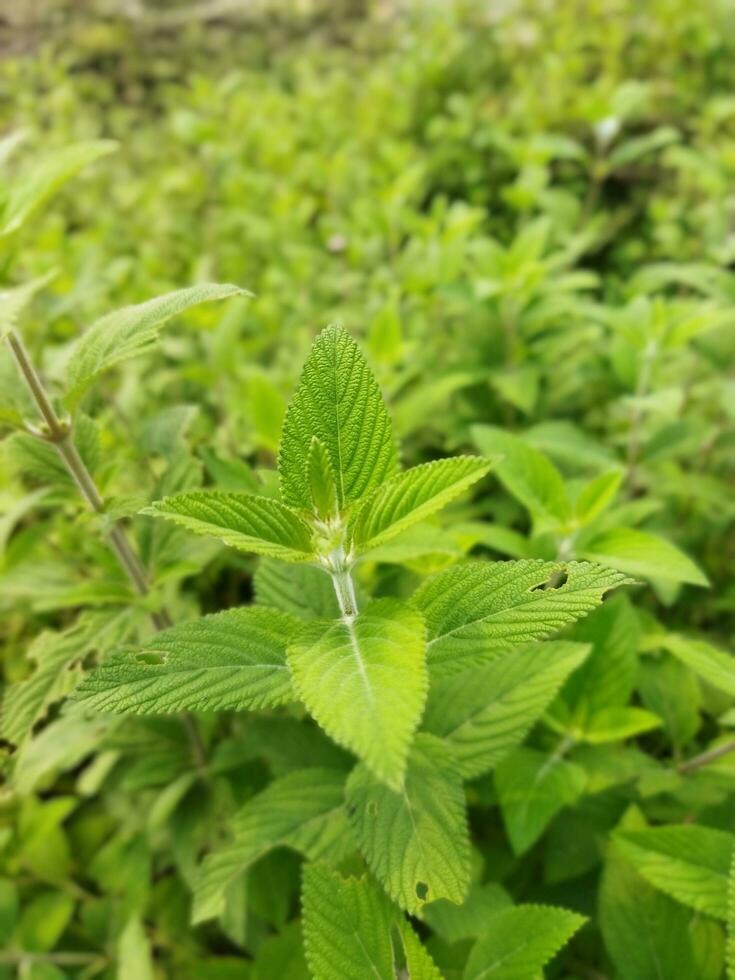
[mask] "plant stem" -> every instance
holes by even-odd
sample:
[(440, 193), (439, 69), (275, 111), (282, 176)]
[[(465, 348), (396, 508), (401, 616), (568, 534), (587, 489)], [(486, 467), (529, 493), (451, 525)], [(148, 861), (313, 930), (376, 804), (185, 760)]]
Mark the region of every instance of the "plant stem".
[(323, 561), (323, 566), (330, 576), (342, 617), (349, 622), (357, 615), (358, 609), (354, 585), (351, 575), (351, 565), (344, 552), (344, 548), (340, 545)]
[(12, 965), (25, 963), (47, 963), (62, 966), (83, 966), (106, 961), (106, 957), (102, 954), (78, 952), (60, 952), (42, 953), (20, 950), (16, 951), (0, 951), (0, 965)]
[(641, 428), (644, 414), (640, 402), (648, 392), (653, 366), (658, 350), (658, 346), (655, 340), (651, 340), (645, 347), (642, 364), (636, 388), (630, 422), (630, 427), (627, 451), (627, 473), (629, 496), (634, 496), (636, 491), (637, 465), (641, 447)]
[[(22, 375), (44, 421), (45, 431), (36, 436), (53, 444), (90, 509), (102, 516), (105, 512), (104, 501), (87, 467), (73, 442), (71, 424), (59, 418), (50, 400), (20, 335), (15, 331), (11, 331), (6, 339)], [(121, 526), (113, 523), (108, 532), (108, 542), (137, 594), (146, 597), (150, 591), (145, 569)], [(180, 716), (189, 740), (194, 760), (199, 770), (206, 767), (206, 750), (195, 718), (187, 711)], [(166, 608), (149, 613), (155, 630), (162, 630), (174, 625)]]
[[(46, 431), (39, 437), (53, 444), (90, 509), (100, 515), (105, 513), (104, 502), (89, 471), (74, 444), (70, 424), (61, 420), (54, 409), (22, 339), (16, 331), (11, 331), (6, 338), (21, 373), (45, 423)], [(147, 596), (149, 590), (145, 569), (120, 526), (114, 523), (108, 533), (108, 541), (120, 564), (138, 595)], [(166, 610), (151, 612), (151, 618), (156, 629), (164, 629), (173, 624)]]
[(677, 766), (677, 772), (684, 774), (692, 772), (735, 751), (735, 739), (733, 739), (693, 757)]

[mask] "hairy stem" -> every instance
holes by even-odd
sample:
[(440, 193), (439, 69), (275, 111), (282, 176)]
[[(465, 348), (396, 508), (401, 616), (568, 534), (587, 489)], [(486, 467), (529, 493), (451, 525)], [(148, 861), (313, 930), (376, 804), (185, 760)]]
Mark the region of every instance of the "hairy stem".
[[(95, 513), (102, 515), (105, 511), (104, 501), (87, 467), (73, 442), (71, 424), (59, 418), (19, 334), (11, 330), (6, 339), (16, 362), (44, 422), (45, 431), (37, 436), (53, 444), (87, 504)], [(112, 524), (106, 539), (138, 596), (147, 596), (150, 590), (145, 569), (120, 524)], [(203, 769), (206, 765), (206, 750), (195, 719), (190, 713), (182, 713), (182, 721), (190, 743), (193, 757), (198, 768)], [(152, 623), (157, 630), (165, 629), (173, 625), (168, 611), (164, 608), (150, 613)]]

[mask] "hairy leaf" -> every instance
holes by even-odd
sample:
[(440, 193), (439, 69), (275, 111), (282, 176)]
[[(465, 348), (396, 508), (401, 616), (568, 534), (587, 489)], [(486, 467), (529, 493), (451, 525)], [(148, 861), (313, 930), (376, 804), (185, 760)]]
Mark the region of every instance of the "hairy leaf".
[(76, 405), (90, 384), (103, 372), (115, 364), (145, 352), (156, 343), (161, 328), (168, 320), (202, 303), (250, 294), (236, 285), (204, 283), (171, 292), (144, 302), (112, 312), (94, 323), (79, 339), (73, 349), (68, 363), (65, 401), (70, 408)]
[(402, 785), (410, 743), (424, 706), (427, 684), (425, 664), (425, 628), (420, 615), (413, 608), (394, 599), (383, 599), (372, 602), (354, 619), (331, 622), (319, 621), (305, 625), (290, 647), (287, 654), (295, 689), (315, 719), (335, 741), (354, 751), (380, 779), (398, 790)]
[(326, 449), (336, 482), (337, 501), (340, 508), (362, 497), (392, 476), (397, 467), (397, 453), (390, 420), (374, 377), (356, 344), (341, 327), (332, 325), (326, 328), (317, 338), (305, 364), (299, 384), (286, 413), (278, 462), (283, 500), (292, 506), (312, 510), (312, 498), (307, 465), (313, 437), (317, 437)]
[(583, 917), (567, 910), (548, 906), (520, 905), (497, 913), (489, 918), (484, 933), (471, 950), (462, 980), (529, 980), (537, 975), (544, 966), (585, 922)]
[(515, 646), (547, 636), (591, 612), (602, 600), (607, 591), (629, 581), (620, 573), (586, 563), (521, 560), (492, 563), (473, 562), (453, 567), (429, 579), (415, 593), (413, 600), (425, 617), (428, 630), (427, 661), (434, 677), (461, 670), (486, 662)]
[(340, 613), (333, 585), (329, 576), (323, 569), (305, 564), (287, 564), (271, 558), (260, 558), (254, 578), (256, 601), (259, 605), (274, 607), (290, 613), (304, 620), (337, 618)]
[(108, 140), (98, 140), (74, 143), (49, 155), (42, 156), (35, 164), (31, 165), (22, 177), (12, 186), (5, 206), (0, 229), (0, 235), (8, 235), (20, 229), (32, 214), (69, 179), (96, 160), (114, 151), (118, 144)]
[(461, 456), (427, 463), (405, 471), (375, 491), (358, 510), (348, 529), (351, 541), (358, 553), (380, 545), (414, 524), (426, 518), (443, 507), (488, 472), (491, 463), (475, 457)]
[(421, 733), (416, 739), (410, 755), (403, 789), (396, 791), (384, 785), (363, 765), (357, 767), (348, 781), (346, 792), (347, 806), (357, 842), (370, 868), (394, 901), (413, 915), (419, 913), (425, 903), (444, 898), (460, 904), (466, 894), (470, 875), (470, 856), (464, 794), (460, 777), (453, 768), (451, 756), (439, 740)]
[(472, 778), (492, 768), (513, 748), (518, 745), (549, 705), (570, 673), (582, 663), (589, 650), (587, 645), (559, 641), (535, 644), (506, 654), (488, 665), (443, 679), (431, 687), (424, 722), (427, 730), (443, 738), (451, 749), (459, 771), (466, 778)]
[(303, 519), (288, 507), (273, 499), (241, 493), (202, 490), (180, 493), (154, 502), (140, 513), (166, 519), (199, 535), (215, 537), (224, 543), (239, 550), (296, 562), (308, 560), (313, 553), (310, 529)]
[(368, 879), (344, 878), (323, 865), (311, 864), (304, 867), (302, 894), (304, 938), (308, 963), (313, 980), (395, 980), (393, 949), (391, 939), (392, 912), (386, 899)]
[(343, 800), (345, 773), (336, 770), (309, 768), (294, 771), (273, 782), (265, 789), (247, 802), (235, 816), (231, 825), (232, 839), (207, 855), (201, 867), (194, 895), (193, 922), (197, 923), (220, 915), (224, 909), (226, 889), (257, 860), (275, 847), (289, 847), (314, 860), (326, 855), (335, 860), (349, 842), (349, 831)]
[(161, 714), (186, 710), (241, 710), (275, 706), (293, 697), (285, 654), (287, 643), (298, 627), (298, 621), (283, 612), (256, 607), (245, 607), (225, 611), (175, 626), (156, 635), (142, 646), (110, 657), (92, 672), (74, 692), (74, 698), (92, 710), (113, 713)]
[(692, 825), (672, 825), (661, 827), (621, 831), (616, 838), (621, 851), (633, 864), (637, 871), (653, 885), (691, 908), (725, 921), (727, 917), (728, 878), (735, 844), (735, 834), (711, 828)]

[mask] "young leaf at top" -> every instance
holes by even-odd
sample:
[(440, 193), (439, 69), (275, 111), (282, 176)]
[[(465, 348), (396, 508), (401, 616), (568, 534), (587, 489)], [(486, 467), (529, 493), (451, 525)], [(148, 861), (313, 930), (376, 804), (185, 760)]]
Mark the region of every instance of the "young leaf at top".
[(428, 632), (427, 661), (433, 676), (460, 671), (486, 662), (517, 645), (542, 638), (581, 618), (598, 606), (609, 590), (630, 581), (621, 573), (587, 563), (520, 560), (497, 562), (470, 562), (452, 567), (427, 580), (417, 591), (412, 600), (425, 616)]
[(314, 980), (395, 980), (394, 956), (391, 938), (393, 915), (389, 902), (368, 879), (343, 878), (323, 865), (311, 864), (304, 866), (302, 896), (304, 937), (307, 961)]
[(156, 343), (161, 328), (166, 321), (202, 303), (238, 296), (251, 296), (249, 292), (235, 285), (204, 283), (171, 292), (136, 305), (126, 307), (108, 314), (97, 321), (82, 335), (73, 347), (68, 363), (66, 390), (64, 397), (67, 407), (74, 408), (93, 381), (111, 366), (149, 350)]
[(229, 885), (243, 874), (256, 861), (274, 847), (290, 847), (314, 861), (323, 856), (337, 861), (352, 845), (343, 801), (345, 773), (317, 767), (293, 771), (274, 781), (247, 802), (231, 821), (232, 839), (218, 847), (206, 856), (200, 870), (194, 896), (193, 924), (219, 916), (224, 908), (226, 891)]
[(419, 733), (411, 750), (403, 790), (392, 790), (376, 779), (365, 765), (358, 766), (347, 781), (346, 800), (352, 826), (361, 851), (370, 868), (394, 901), (413, 915), (419, 913), (425, 903), (444, 898), (458, 904), (464, 899), (470, 881), (470, 852), (463, 786), (459, 774), (454, 770), (452, 756), (437, 738)]
[(355, 619), (347, 618), (335, 622), (321, 621), (305, 624), (290, 646), (287, 655), (295, 689), (314, 718), (330, 736), (362, 758), (377, 777), (396, 789), (401, 789), (411, 739), (419, 721), (426, 697), (427, 681), (425, 663), (425, 627), (420, 614), (410, 606), (393, 599), (379, 599), (368, 605)]
[(337, 493), (335, 479), (330, 460), (324, 445), (318, 437), (313, 436), (307, 459), (307, 471), (313, 512), (321, 521), (327, 521), (337, 515)]
[(273, 499), (241, 493), (201, 490), (184, 492), (155, 502), (143, 509), (141, 513), (166, 519), (199, 535), (216, 537), (224, 543), (239, 550), (295, 562), (305, 561), (313, 556), (311, 530), (304, 520), (290, 508)]
[(382, 544), (416, 523), (425, 519), (443, 507), (489, 471), (491, 463), (476, 457), (460, 456), (427, 463), (407, 470), (379, 488), (360, 506), (348, 528), (351, 544), (358, 554)]
[(76, 143), (56, 151), (51, 155), (41, 157), (11, 188), (0, 224), (0, 235), (7, 236), (22, 227), (35, 210), (39, 207), (68, 180), (91, 163), (117, 149), (118, 143), (108, 140), (95, 140)]
[(492, 768), (513, 748), (518, 745), (551, 703), (566, 679), (583, 661), (589, 651), (589, 646), (565, 641), (552, 641), (533, 645), (509, 652), (485, 666), (443, 678), (431, 686), (424, 721), (424, 728), (444, 739), (451, 751), (459, 772), (466, 778), (473, 778)]
[(680, 902), (698, 911), (726, 922), (728, 903), (728, 880), (735, 843), (735, 834), (707, 827), (692, 825), (672, 825), (644, 829), (621, 831), (615, 838), (620, 850), (646, 880)]
[(74, 698), (95, 711), (119, 713), (160, 714), (185, 710), (240, 710), (267, 707), (283, 703), (293, 696), (285, 656), (286, 644), (299, 623), (286, 613), (258, 607), (244, 607), (218, 613), (164, 630), (137, 649), (123, 652), (107, 659), (87, 676), (74, 693)]
[(583, 917), (567, 910), (548, 906), (520, 905), (497, 913), (488, 919), (484, 933), (471, 950), (463, 976), (463, 980), (530, 980), (538, 975), (544, 966), (586, 921)]
[(377, 384), (358, 346), (341, 327), (333, 325), (326, 328), (317, 338), (305, 363), (298, 386), (286, 413), (278, 459), (278, 464), (283, 500), (289, 505), (311, 511), (313, 504), (307, 464), (313, 437), (317, 437), (326, 450), (336, 482), (337, 502), (340, 509), (364, 496), (390, 478), (397, 469), (397, 450), (389, 417)]

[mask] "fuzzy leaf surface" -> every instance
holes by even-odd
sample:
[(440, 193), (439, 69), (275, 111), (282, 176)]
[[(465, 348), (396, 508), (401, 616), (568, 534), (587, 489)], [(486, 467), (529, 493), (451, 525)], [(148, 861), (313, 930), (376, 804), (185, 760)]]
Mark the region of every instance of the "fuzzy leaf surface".
[(527, 980), (538, 975), (544, 966), (586, 921), (582, 916), (567, 910), (548, 906), (520, 905), (497, 913), (488, 919), (484, 933), (471, 950), (463, 976), (463, 980)]
[(491, 463), (476, 457), (461, 456), (422, 464), (402, 473), (375, 491), (359, 509), (348, 530), (352, 543), (358, 553), (377, 547), (413, 525), (425, 519), (446, 505), (489, 471)]
[(79, 339), (74, 347), (68, 363), (65, 402), (70, 407), (76, 405), (90, 384), (103, 372), (114, 365), (149, 350), (156, 343), (161, 328), (168, 320), (200, 304), (241, 295), (251, 295), (239, 287), (231, 284), (204, 283), (168, 293), (141, 303), (123, 308), (106, 315), (92, 325)]
[[(584, 562), (547, 562), (536, 559), (498, 562), (470, 562), (450, 568), (427, 580), (417, 591), (412, 600), (425, 616), (428, 632), (427, 659), (432, 675), (436, 677), (482, 664), (515, 646), (543, 638), (586, 615), (599, 605), (608, 590), (630, 581), (621, 573)], [(561, 575), (564, 584), (554, 584)]]
[(162, 631), (142, 646), (110, 657), (91, 673), (74, 692), (74, 698), (92, 710), (116, 713), (161, 714), (186, 710), (210, 711), (255, 709), (282, 704), (293, 696), (285, 654), (287, 643), (299, 626), (299, 622), (286, 613), (257, 607), (244, 607), (218, 613)]
[(691, 825), (673, 825), (645, 829), (621, 831), (616, 838), (621, 851), (643, 877), (656, 887), (685, 905), (723, 921), (727, 919), (729, 873), (735, 844), (735, 834), (707, 827)]
[(444, 739), (450, 748), (459, 771), (464, 778), (473, 778), (491, 769), (513, 748), (518, 745), (551, 703), (566, 679), (584, 660), (589, 651), (589, 646), (563, 641), (536, 644), (508, 653), (486, 666), (445, 678), (432, 685), (424, 719), (424, 728)]
[(389, 903), (369, 879), (344, 878), (323, 865), (311, 864), (304, 867), (302, 890), (303, 926), (307, 961), (314, 980), (394, 980), (395, 974), (391, 932), (393, 915)]
[(283, 501), (295, 507), (312, 510), (312, 496), (307, 465), (313, 437), (317, 437), (326, 450), (336, 482), (337, 502), (340, 508), (364, 496), (390, 478), (397, 469), (397, 451), (390, 420), (377, 383), (357, 345), (342, 328), (334, 325), (326, 328), (317, 338), (305, 363), (300, 381), (286, 414), (279, 453), (278, 463)]
[(215, 537), (224, 543), (239, 550), (295, 562), (308, 560), (313, 552), (310, 529), (303, 519), (288, 507), (273, 499), (241, 493), (201, 490), (181, 493), (155, 502), (143, 509), (142, 513), (170, 521), (198, 535)]
[(420, 614), (410, 606), (393, 599), (379, 599), (368, 605), (354, 620), (322, 621), (306, 624), (290, 646), (287, 655), (295, 689), (314, 718), (333, 739), (359, 756), (378, 778), (398, 790), (402, 785), (410, 743), (424, 707), (427, 687), (425, 660), (425, 627)]
[(451, 756), (439, 740), (425, 734), (418, 734), (409, 757), (404, 787), (396, 792), (378, 780), (364, 765), (358, 766), (348, 780), (346, 791), (347, 805), (353, 830), (361, 851), (373, 873), (392, 899), (411, 914), (419, 914), (425, 903), (444, 898), (458, 904), (464, 899), (470, 880), (470, 852), (464, 792), (460, 777), (453, 768)]
[(225, 905), (225, 893), (229, 885), (238, 878), (257, 860), (273, 848), (290, 847), (314, 861), (323, 856), (335, 859), (344, 852), (345, 840), (349, 846), (349, 830), (343, 801), (345, 774), (337, 770), (310, 768), (294, 771), (273, 782), (245, 804), (232, 820), (232, 839), (207, 855), (201, 867), (194, 897), (193, 922), (197, 923), (221, 915)]

